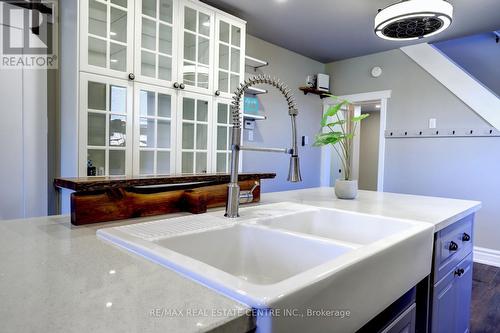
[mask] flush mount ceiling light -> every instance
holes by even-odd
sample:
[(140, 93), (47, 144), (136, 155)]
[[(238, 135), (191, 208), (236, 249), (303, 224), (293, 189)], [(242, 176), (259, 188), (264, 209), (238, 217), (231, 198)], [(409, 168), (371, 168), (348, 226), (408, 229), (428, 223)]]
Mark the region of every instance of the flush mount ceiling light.
[(375, 19), (375, 32), (380, 38), (397, 41), (406, 40), (414, 40), (434, 35), (440, 33), (450, 26), (452, 21), (453, 7), (450, 3), (444, 0), (406, 0), (394, 4), (380, 10)]

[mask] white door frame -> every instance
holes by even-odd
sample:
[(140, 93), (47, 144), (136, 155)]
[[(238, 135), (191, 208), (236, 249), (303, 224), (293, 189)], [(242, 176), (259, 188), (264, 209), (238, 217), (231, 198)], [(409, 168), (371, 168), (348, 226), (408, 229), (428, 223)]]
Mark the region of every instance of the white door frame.
[[(354, 103), (358, 103), (366, 101), (379, 100), (381, 105), (380, 112), (379, 148), (377, 187), (377, 191), (383, 192), (384, 186), (385, 153), (385, 135), (386, 125), (387, 105), (387, 101), (391, 96), (393, 90), (385, 90), (383, 91), (377, 91), (339, 96), (340, 99), (344, 99)], [(331, 187), (330, 181), (331, 171), (332, 149), (328, 146), (322, 146), (321, 151), (320, 186)], [(325, 99), (323, 103), (323, 113), (327, 110), (326, 106), (333, 104), (332, 99)]]

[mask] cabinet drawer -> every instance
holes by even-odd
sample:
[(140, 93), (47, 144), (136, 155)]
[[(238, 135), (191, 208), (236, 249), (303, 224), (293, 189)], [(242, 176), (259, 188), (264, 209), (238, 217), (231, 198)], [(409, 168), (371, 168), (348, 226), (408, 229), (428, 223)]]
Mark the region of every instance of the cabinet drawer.
[(440, 231), (436, 235), (434, 250), (434, 283), (438, 282), (452, 269), (469, 254), (472, 252), (473, 244), (473, 223), (474, 215), (471, 214), (458, 222)]
[(415, 331), (416, 308), (416, 304), (414, 303), (387, 327), (380, 333), (414, 333)]

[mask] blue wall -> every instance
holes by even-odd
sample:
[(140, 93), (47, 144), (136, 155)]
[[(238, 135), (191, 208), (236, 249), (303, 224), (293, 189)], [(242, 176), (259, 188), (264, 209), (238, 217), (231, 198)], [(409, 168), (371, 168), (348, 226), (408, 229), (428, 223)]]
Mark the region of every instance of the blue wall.
[(440, 42), (434, 44), (438, 49), (469, 73), (498, 96), (500, 96), (500, 43), (495, 43), (495, 35), (491, 32)]

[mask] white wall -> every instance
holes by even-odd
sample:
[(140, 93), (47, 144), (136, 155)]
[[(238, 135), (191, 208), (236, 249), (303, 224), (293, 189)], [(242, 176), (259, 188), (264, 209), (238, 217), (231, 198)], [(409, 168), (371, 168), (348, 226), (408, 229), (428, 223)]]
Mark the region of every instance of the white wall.
[[(20, 68), (18, 69), (0, 69), (0, 100), (2, 104), (0, 109), (0, 219), (12, 219), (47, 215), (47, 72), (42, 70)], [(5, 25), (0, 25), (0, 45), (2, 45), (3, 29), (7, 29)], [(22, 37), (22, 29), (12, 28), (20, 31)]]
[[(276, 180), (266, 180), (263, 185), (263, 191), (270, 192), (312, 187), (319, 186), (320, 178), (319, 172), (321, 153), (320, 149), (311, 146), (315, 135), (319, 132), (322, 109), (322, 103), (319, 97), (314, 95), (304, 95), (297, 87), (305, 85), (307, 75), (323, 73), (325, 69), (324, 64), (251, 36), (247, 34), (247, 54), (268, 61), (270, 65), (258, 70), (255, 74), (251, 68), (249, 75), (267, 74), (279, 78), (291, 88), (295, 95), (299, 111), (297, 122), (299, 141), (302, 135), (307, 135), (311, 143), (305, 147), (299, 146), (303, 183), (290, 183), (286, 181), (288, 175), (289, 155), (249, 152), (243, 152), (243, 171), (277, 172)], [(264, 121), (257, 121), (254, 133), (254, 141), (248, 143), (248, 132), (244, 131), (245, 144), (266, 147), (290, 147), (291, 139), (291, 125), (286, 102), (282, 95), (275, 88), (262, 86), (270, 91), (267, 95), (258, 95), (261, 111), (269, 117)]]
[(368, 112), (369, 116), (361, 122), (360, 131), (360, 149), (359, 172), (358, 184), (360, 189), (367, 190), (377, 191), (379, 148), (380, 118), (380, 112)]
[[(500, 250), (500, 172), (500, 138), (444, 138), (412, 139), (386, 139), (385, 178), (384, 191), (476, 200), (483, 201), (483, 208), (477, 213), (476, 228), (476, 246)], [(392, 90), (392, 97), (388, 100), (387, 129), (418, 129), (427, 127), (429, 118), (437, 118), (437, 128), (479, 128), (488, 126), (479, 116), (401, 51), (398, 49), (371, 55), (335, 62), (327, 65), (327, 70), (333, 78), (333, 92), (340, 95), (381, 90)], [(370, 77), (370, 69), (375, 66), (382, 66), (383, 74), (377, 79)]]

